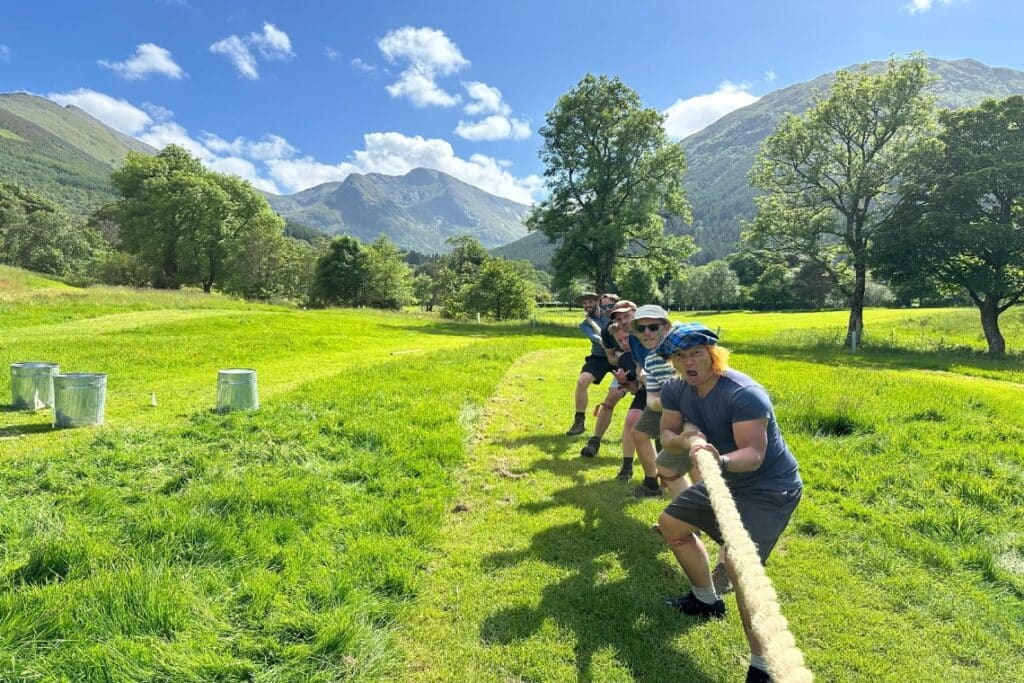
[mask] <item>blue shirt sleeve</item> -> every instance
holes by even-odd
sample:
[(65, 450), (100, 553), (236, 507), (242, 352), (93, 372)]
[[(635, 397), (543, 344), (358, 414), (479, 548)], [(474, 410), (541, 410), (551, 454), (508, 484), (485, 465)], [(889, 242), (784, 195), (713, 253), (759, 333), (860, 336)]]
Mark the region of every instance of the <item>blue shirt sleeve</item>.
[(731, 411), (732, 423), (763, 419), (771, 419), (772, 407), (767, 393), (759, 387), (747, 386), (737, 391), (733, 396)]
[(600, 333), (594, 329), (590, 322), (590, 319), (585, 319), (578, 327), (583, 334), (593, 343), (603, 348)]

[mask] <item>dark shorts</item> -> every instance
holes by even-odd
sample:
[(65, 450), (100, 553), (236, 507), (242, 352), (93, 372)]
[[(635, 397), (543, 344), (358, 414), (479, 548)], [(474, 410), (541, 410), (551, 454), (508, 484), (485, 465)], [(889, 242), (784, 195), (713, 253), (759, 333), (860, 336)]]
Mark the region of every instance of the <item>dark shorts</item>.
[(660, 427), (661, 411), (655, 411), (645, 407), (643, 414), (636, 424), (633, 430), (642, 432), (653, 438), (660, 436)]
[(594, 384), (600, 384), (606, 374), (613, 372), (615, 369), (605, 356), (599, 356), (591, 355), (586, 357), (585, 362), (580, 373), (586, 372), (595, 377)]
[(646, 409), (646, 391), (642, 389), (635, 393), (629, 408), (630, 411), (635, 409), (642, 410)]
[(679, 474), (687, 473), (692, 467), (691, 459), (688, 452), (680, 453), (671, 453), (662, 449), (657, 455), (655, 461), (657, 466), (673, 471)]
[[(801, 498), (802, 487), (794, 490), (782, 492), (758, 490), (748, 491), (743, 490), (731, 491), (744, 526), (757, 547), (762, 564), (766, 563), (768, 557), (789, 521)], [(721, 545), (724, 541), (712, 508), (705, 484), (701, 482), (685, 490), (664, 509), (666, 513), (679, 520), (697, 527)]]

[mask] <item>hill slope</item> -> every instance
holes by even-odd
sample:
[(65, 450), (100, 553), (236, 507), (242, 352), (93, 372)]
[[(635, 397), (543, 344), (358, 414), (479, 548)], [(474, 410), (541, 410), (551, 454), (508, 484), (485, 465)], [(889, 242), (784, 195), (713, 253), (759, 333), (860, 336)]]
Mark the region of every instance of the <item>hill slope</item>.
[(114, 197), (109, 179), (110, 172), (120, 164), (129, 151), (154, 152), (152, 148), (107, 126), (76, 107), (64, 107), (44, 98), (22, 93), (0, 94), (0, 179), (20, 185), (61, 205), (74, 215), (85, 216)]
[(326, 183), (289, 196), (266, 195), (273, 209), (286, 218), (330, 234), (347, 234), (364, 241), (371, 241), (384, 234), (401, 247), (427, 253), (438, 253), (448, 250), (443, 240), (458, 234), (471, 234), (488, 247), (506, 244), (526, 235), (526, 227), (521, 223), (530, 207), (493, 195), (436, 170), (417, 167), (403, 176), (391, 176), (375, 173), (350, 175), (342, 182)]
[[(730, 254), (740, 234), (742, 221), (752, 219), (755, 213), (754, 194), (747, 178), (762, 140), (772, 133), (777, 122), (788, 113), (803, 113), (810, 107), (815, 93), (826, 91), (836, 76), (831, 72), (809, 81), (772, 92), (750, 105), (730, 113), (709, 126), (683, 140), (688, 166), (684, 184), (693, 207), (694, 225), (686, 228), (677, 225), (674, 231), (693, 235), (702, 250), (695, 259), (702, 263)], [(931, 88), (940, 108), (972, 107), (988, 97), (1000, 98), (1024, 92), (1024, 72), (1005, 68), (994, 68), (970, 59), (951, 61), (927, 59), (930, 71), (941, 79)], [(886, 62), (871, 62), (867, 66), (872, 72), (885, 69)], [(857, 64), (847, 70), (859, 69)]]

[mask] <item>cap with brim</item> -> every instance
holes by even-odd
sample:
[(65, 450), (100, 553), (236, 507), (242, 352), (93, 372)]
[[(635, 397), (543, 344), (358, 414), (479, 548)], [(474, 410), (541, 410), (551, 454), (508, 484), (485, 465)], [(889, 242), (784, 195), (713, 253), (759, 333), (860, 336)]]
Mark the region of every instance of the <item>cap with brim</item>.
[(670, 319), (666, 310), (657, 305), (643, 305), (636, 310), (631, 325), (634, 331), (637, 331), (638, 320), (646, 318), (662, 320), (667, 323)]
[(628, 300), (619, 300), (610, 311), (610, 315), (614, 316), (619, 313), (627, 311), (634, 311), (638, 308), (636, 304)]
[(659, 356), (667, 359), (677, 352), (684, 351), (700, 345), (716, 345), (719, 336), (702, 324), (694, 322), (695, 323), (677, 323), (671, 328), (654, 352)]
[(597, 300), (601, 297), (597, 293), (591, 292), (584, 292), (576, 298), (576, 303), (581, 304), (589, 300)]

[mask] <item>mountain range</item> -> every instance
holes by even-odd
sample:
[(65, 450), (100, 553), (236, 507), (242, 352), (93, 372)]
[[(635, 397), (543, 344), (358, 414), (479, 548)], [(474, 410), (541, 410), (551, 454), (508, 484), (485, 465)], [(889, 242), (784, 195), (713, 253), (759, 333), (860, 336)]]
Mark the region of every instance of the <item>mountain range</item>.
[[(834, 72), (772, 92), (751, 104), (730, 113), (708, 126), (682, 140), (688, 168), (683, 182), (692, 207), (693, 223), (687, 226), (681, 221), (669, 221), (668, 232), (691, 235), (701, 250), (692, 260), (699, 265), (726, 256), (733, 251), (745, 221), (751, 220), (757, 211), (754, 202), (755, 190), (749, 184), (747, 175), (752, 167), (761, 142), (773, 132), (778, 121), (789, 113), (800, 114), (811, 108), (816, 94), (825, 93), (836, 77)], [(1024, 72), (1012, 69), (991, 67), (972, 59), (953, 60), (927, 59), (929, 70), (939, 79), (930, 87), (939, 108), (956, 108), (974, 106), (987, 98), (1001, 98), (1024, 92)], [(527, 259), (543, 269), (549, 262), (553, 247), (542, 234), (535, 233), (493, 252), (507, 258)], [(865, 66), (870, 72), (880, 72), (888, 62), (879, 61), (846, 67), (849, 72)]]
[[(522, 222), (530, 207), (495, 196), (436, 170), (417, 168), (402, 176), (351, 174), (343, 182), (330, 182), (287, 196), (265, 194), (272, 208), (294, 224), (304, 225), (330, 235), (348, 234), (368, 242), (383, 234), (402, 247), (426, 253), (444, 252), (448, 236), (470, 233), (499, 256), (528, 259), (543, 267), (549, 262), (553, 248), (541, 233), (527, 234)], [(108, 176), (130, 150), (154, 154), (153, 148), (108, 127), (77, 108), (61, 106), (45, 98), (19, 93), (0, 95), (0, 180), (17, 183), (65, 206), (74, 215), (85, 216), (114, 197)], [(806, 112), (817, 93), (824, 93), (836, 76), (832, 73), (769, 93), (748, 106), (738, 109), (682, 141), (689, 167), (683, 182), (693, 209), (693, 224), (670, 219), (669, 232), (692, 235), (702, 251), (693, 260), (700, 264), (731, 253), (745, 221), (755, 216), (754, 193), (747, 178), (760, 144), (785, 114)], [(971, 59), (952, 61), (928, 59), (929, 70), (939, 78), (931, 88), (940, 107), (953, 108), (975, 105), (986, 98), (1024, 93), (1024, 71), (992, 67)], [(886, 68), (886, 61), (863, 65), (873, 72)]]
[(530, 207), (488, 193), (437, 170), (416, 168), (401, 176), (390, 176), (377, 173), (351, 174), (341, 182), (328, 182), (286, 197), (264, 193), (273, 209), (288, 220), (308, 226), (330, 235), (347, 234), (367, 243), (384, 234), (402, 248), (428, 253), (447, 252), (446, 239), (461, 234), (471, 234), (487, 248), (503, 245), (523, 237), (527, 232), (523, 221)]

